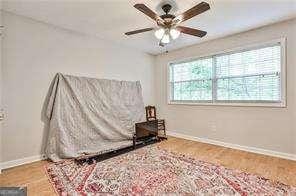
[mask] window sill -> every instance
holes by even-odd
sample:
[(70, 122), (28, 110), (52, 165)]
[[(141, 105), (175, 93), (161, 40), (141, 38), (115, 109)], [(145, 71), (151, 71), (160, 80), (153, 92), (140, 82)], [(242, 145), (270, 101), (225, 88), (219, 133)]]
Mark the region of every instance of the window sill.
[(239, 102), (237, 103), (233, 102), (229, 103), (225, 102), (210, 102), (212, 101), (206, 102), (196, 102), (176, 101), (170, 101), (169, 100), (168, 105), (179, 105), (198, 106), (221, 106), (240, 107), (262, 107), (281, 108), (285, 108), (287, 107), (285, 103), (284, 102), (280, 102), (262, 103), (251, 103), (249, 102), (245, 103)]

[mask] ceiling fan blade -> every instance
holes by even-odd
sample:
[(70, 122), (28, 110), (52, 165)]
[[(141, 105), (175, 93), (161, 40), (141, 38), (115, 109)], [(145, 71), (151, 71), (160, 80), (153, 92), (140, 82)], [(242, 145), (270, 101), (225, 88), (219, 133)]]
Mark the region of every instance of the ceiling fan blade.
[(197, 5), (186, 11), (182, 14), (178, 15), (174, 20), (175, 23), (180, 23), (189, 19), (206, 11), (210, 9), (210, 8), (209, 4), (205, 2), (202, 2)]
[(140, 11), (154, 20), (158, 23), (162, 23), (164, 22), (163, 19), (158, 16), (158, 15), (145, 5), (143, 4), (135, 4), (134, 7)]
[(145, 29), (133, 30), (135, 31), (126, 32), (125, 35), (131, 35), (145, 32), (153, 30), (155, 28), (143, 28)]
[(178, 26), (176, 27), (180, 32), (194, 36), (201, 37), (205, 36), (207, 33), (207, 32), (192, 28), (182, 26)]

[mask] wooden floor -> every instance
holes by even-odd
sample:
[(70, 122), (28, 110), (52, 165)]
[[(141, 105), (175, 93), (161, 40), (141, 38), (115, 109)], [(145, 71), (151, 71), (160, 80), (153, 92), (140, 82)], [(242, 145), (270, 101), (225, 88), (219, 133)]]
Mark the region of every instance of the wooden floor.
[[(291, 185), (296, 186), (296, 161), (291, 161), (273, 157), (255, 154), (208, 144), (186, 140), (170, 137), (168, 141), (164, 141), (158, 144), (161, 147), (176, 152), (188, 155), (206, 161), (222, 165), (226, 167), (236, 169), (247, 172), (257, 174), (270, 179), (275, 180)], [(29, 195), (56, 195), (48, 180), (43, 167), (48, 161), (39, 161), (33, 163), (5, 170), (4, 170), (0, 176), (0, 186), (27, 186)]]

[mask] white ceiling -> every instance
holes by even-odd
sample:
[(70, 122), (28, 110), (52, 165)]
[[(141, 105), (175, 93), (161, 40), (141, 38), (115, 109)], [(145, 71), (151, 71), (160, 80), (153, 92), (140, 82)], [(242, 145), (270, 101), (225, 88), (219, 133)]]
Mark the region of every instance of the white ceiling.
[[(145, 4), (153, 10), (157, 10), (161, 14), (160, 4), (161, 0), (62, 0), (4, 0), (3, 5), (4, 10), (28, 17), (64, 28), (94, 36), (97, 36), (103, 39), (116, 42), (152, 54), (159, 54), (168, 50), (173, 50), (216, 38), (248, 30), (269, 24), (296, 17), (296, 0), (203, 0), (210, 4), (211, 8), (210, 10), (183, 23), (182, 25), (207, 31), (208, 33), (203, 39), (183, 34), (165, 48), (158, 47), (157, 41), (152, 32), (148, 32), (127, 37), (123, 33), (140, 28), (155, 27), (155, 23), (149, 18), (134, 8), (133, 5), (140, 2)], [(175, 7), (173, 12), (177, 14), (182, 12), (201, 2), (200, 0), (174, 0)]]

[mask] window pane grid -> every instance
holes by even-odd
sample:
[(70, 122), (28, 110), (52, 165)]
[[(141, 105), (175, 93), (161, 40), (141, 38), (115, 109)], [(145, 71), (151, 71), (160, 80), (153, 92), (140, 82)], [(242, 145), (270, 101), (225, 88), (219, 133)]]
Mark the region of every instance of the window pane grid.
[(221, 79), (217, 79), (217, 100), (254, 100), (254, 101), (258, 100), (262, 101), (265, 100), (274, 101), (278, 101), (279, 96), (279, 77), (276, 73), (272, 75), (263, 75), (247, 77), (241, 77)]
[(173, 90), (173, 99), (176, 100), (192, 101), (207, 100), (212, 100), (212, 80), (210, 79), (206, 80), (196, 80), (180, 82), (173, 82), (174, 89)]
[(206, 58), (198, 59), (193, 61), (176, 64), (172, 64), (169, 69), (170, 73), (171, 97), (171, 101), (188, 101), (235, 102), (280, 102), (281, 98), (281, 45), (279, 43), (272, 46), (264, 47), (257, 49), (241, 51), (239, 52), (215, 55)]
[(216, 72), (217, 77), (229, 76), (232, 75), (253, 74), (263, 73), (270, 72), (279, 72), (281, 67), (277, 67), (280, 65), (280, 58), (274, 58), (274, 59), (266, 61), (262, 61), (258, 62), (250, 63), (232, 64), (234, 65), (226, 64), (225, 62), (221, 62), (221, 59), (217, 59), (216, 68)]
[(172, 65), (174, 72), (173, 76), (170, 80), (171, 82), (184, 81), (188, 80), (205, 79), (211, 79), (212, 77), (212, 58), (207, 58), (205, 59), (201, 59), (194, 61), (178, 64)]

